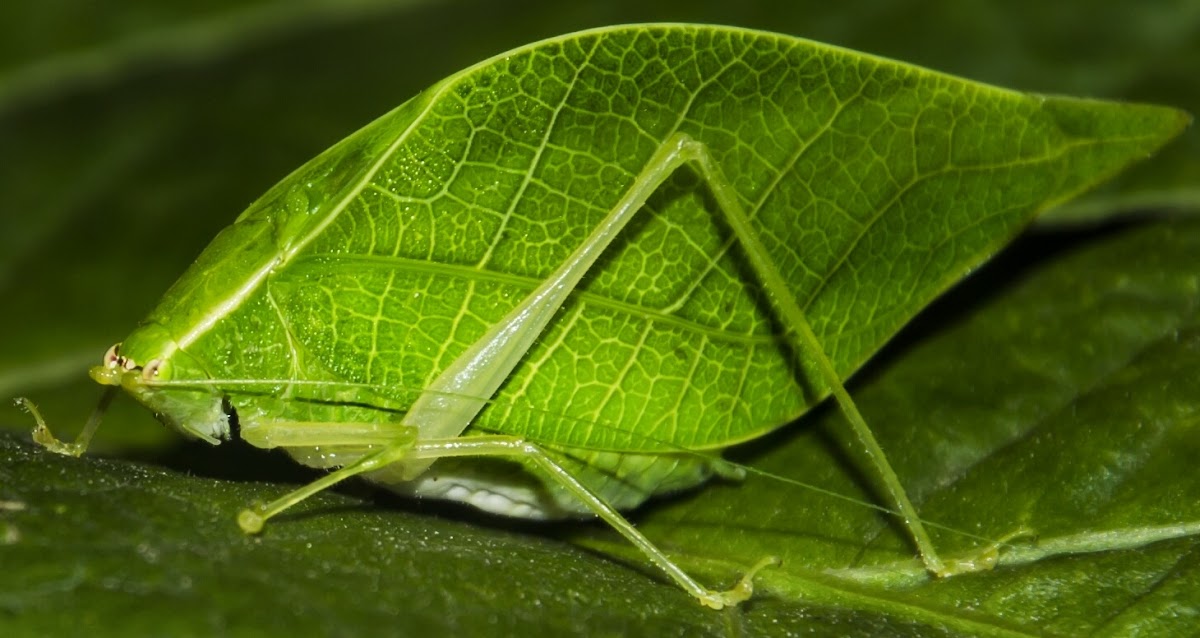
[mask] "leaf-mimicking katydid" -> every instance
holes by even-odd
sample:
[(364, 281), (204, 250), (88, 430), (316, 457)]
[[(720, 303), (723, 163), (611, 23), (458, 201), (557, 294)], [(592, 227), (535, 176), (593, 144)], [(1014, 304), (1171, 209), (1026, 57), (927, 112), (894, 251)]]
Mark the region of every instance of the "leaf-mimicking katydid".
[[(933, 575), (958, 569), (939, 557), (913, 505), (841, 382), (930, 300), (979, 263), (1037, 214), (1150, 151), (1159, 142), (1106, 142), (1086, 128), (1122, 112), (1083, 117), (1096, 103), (1019, 94), (785, 36), (721, 27), (651, 25), (594, 30), (528, 45), (451, 76), (339, 143), (277, 184), (217, 237), (142, 323), (91, 372), (101, 384), (124, 389), (173, 428), (215, 444), (230, 437), (234, 417), (245, 440), (262, 448), (282, 447), (301, 463), (333, 470), (310, 485), (238, 516), (244, 531), (257, 533), (266, 519), (340, 480), (359, 475), (403, 491), (465, 502), (520, 518), (598, 515), (641, 549), (670, 578), (711, 608), (736, 604), (749, 596), (755, 567), (731, 591), (712, 591), (697, 582), (617, 513), (657, 494), (696, 486), (721, 470), (719, 451), (790, 422), (832, 393), (873, 465), (869, 469)], [(80, 454), (98, 421), (93, 418), (76, 444), (59, 444), (41, 424), (37, 438), (52, 449)]]

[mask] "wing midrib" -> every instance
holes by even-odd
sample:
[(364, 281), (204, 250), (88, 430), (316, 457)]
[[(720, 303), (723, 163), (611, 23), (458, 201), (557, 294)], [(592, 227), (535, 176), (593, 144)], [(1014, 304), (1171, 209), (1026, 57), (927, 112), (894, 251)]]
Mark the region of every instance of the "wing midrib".
[[(441, 276), (469, 281), (495, 283), (533, 291), (542, 281), (531, 277), (480, 269), (472, 265), (451, 264), (400, 257), (369, 255), (326, 254), (314, 255), (309, 254), (295, 260), (286, 271), (277, 274), (286, 277), (294, 276), (310, 283), (338, 269), (380, 269)], [(699, 335), (705, 335), (720, 341), (754, 345), (769, 345), (777, 342), (779, 336), (768, 334), (740, 334), (707, 326), (678, 316), (584, 290), (577, 290), (572, 296), (596, 307), (647, 319)]]

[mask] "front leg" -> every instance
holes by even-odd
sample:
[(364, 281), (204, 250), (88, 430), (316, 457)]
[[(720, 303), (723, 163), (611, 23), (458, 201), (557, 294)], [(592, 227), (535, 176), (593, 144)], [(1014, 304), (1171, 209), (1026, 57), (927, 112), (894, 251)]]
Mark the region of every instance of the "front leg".
[(363, 450), (362, 454), (339, 469), (328, 474), (269, 503), (242, 510), (238, 516), (238, 524), (245, 533), (253, 534), (261, 531), (266, 521), (305, 499), (342, 481), (358, 475), (392, 467), (411, 458), (411, 452), (418, 436), (416, 429), (395, 424), (361, 423), (332, 423), (256, 420), (243, 425), (242, 438), (254, 445), (265, 448), (279, 447), (304, 450), (321, 447), (359, 449)]

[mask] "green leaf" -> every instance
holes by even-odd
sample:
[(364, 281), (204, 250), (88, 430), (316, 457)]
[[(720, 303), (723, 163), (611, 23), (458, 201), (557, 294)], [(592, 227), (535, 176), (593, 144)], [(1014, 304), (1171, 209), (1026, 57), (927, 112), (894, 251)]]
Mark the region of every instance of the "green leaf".
[[(209, 480), (122, 461), (64, 458), (0, 437), (0, 561), (7, 575), (0, 585), (0, 618), (10, 635), (42, 635), (90, 625), (96, 635), (125, 635), (137, 631), (178, 635), (312, 633), (426, 632), (471, 635), (544, 631), (565, 635), (720, 635), (739, 630), (751, 635), (879, 633), (897, 635), (1177, 635), (1189, 632), (1197, 604), (1197, 474), (1190, 469), (1197, 453), (1200, 280), (1194, 267), (1200, 224), (1180, 223), (1123, 229), (1089, 241), (1065, 256), (1030, 265), (1062, 242), (1058, 236), (1035, 238), (972, 278), (942, 303), (853, 391), (929, 519), (994, 539), (1023, 524), (1039, 534), (1037, 546), (1016, 538), (995, 570), (926, 583), (897, 530), (872, 509), (760, 477), (710, 486), (646, 509), (637, 519), (641, 528), (692, 566), (719, 580), (767, 552), (784, 555), (785, 565), (760, 574), (760, 596), (740, 610), (719, 614), (701, 608), (677, 588), (641, 571), (542, 538), (544, 533), (573, 528), (535, 525), (505, 532), (493, 520), (455, 521), (456, 515), (390, 499), (374, 506), (331, 494), (319, 496), (254, 540), (238, 532), (231, 514), (249, 500), (271, 498), (282, 486)], [(753, 466), (869, 500), (826, 432), (837, 411), (825, 410), (740, 454)], [(895, 561), (886, 573), (841, 568), (861, 553)], [(635, 556), (600, 527), (583, 527), (593, 544)], [(955, 534), (941, 534), (940, 543), (961, 542)]]
[(639, 617), (660, 617), (644, 626), (675, 632), (716, 626), (687, 595), (659, 596), (659, 583), (634, 575), (616, 563), (552, 541), (433, 516), (366, 507), (344, 497), (322, 495), (309, 504), (311, 515), (296, 514), (261, 538), (245, 536), (230, 514), (249, 502), (278, 493), (278, 486), (213, 481), (122, 462), (88, 458), (79, 461), (38, 450), (6, 436), (0, 438), (0, 562), (7, 572), (0, 588), (0, 624), (8, 636), (63, 634), (86, 627), (89, 635), (278, 635), (290, 633), (336, 635), (389, 633), (439, 635), (506, 635), (542, 631), (568, 635), (592, 635), (591, 631), (620, 632), (640, 626)]

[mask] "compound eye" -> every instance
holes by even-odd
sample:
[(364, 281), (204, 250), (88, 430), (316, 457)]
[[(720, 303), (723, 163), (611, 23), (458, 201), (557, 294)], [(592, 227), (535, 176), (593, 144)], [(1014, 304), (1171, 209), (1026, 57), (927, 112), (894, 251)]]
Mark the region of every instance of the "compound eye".
[(119, 353), (121, 344), (117, 343), (110, 347), (105, 353), (103, 361), (103, 365), (108, 368), (114, 368), (122, 365), (123, 363)]
[(143, 368), (143, 378), (148, 381), (153, 380), (158, 374), (163, 362), (161, 359), (151, 359)]

